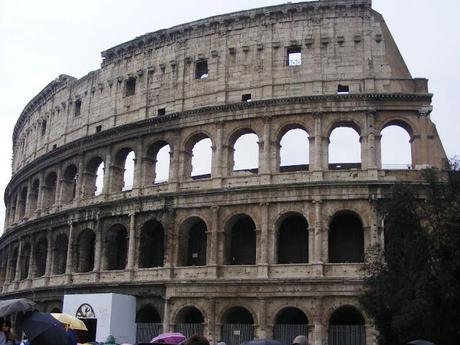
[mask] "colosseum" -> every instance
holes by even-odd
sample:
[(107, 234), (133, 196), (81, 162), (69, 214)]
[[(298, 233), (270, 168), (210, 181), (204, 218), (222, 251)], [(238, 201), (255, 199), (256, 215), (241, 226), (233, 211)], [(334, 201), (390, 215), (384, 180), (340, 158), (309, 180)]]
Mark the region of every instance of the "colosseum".
[[(0, 274), (1, 298), (27, 297), (33, 299), (41, 311), (62, 311), (65, 296), (108, 293), (132, 296), (135, 302), (134, 315), (138, 343), (147, 342), (159, 332), (180, 331), (187, 335), (200, 333), (212, 340), (237, 345), (251, 338), (280, 340), (284, 345), (290, 345), (294, 336), (307, 333), (311, 345), (374, 344), (377, 336), (371, 321), (356, 300), (362, 289), (362, 266), (366, 249), (383, 243), (383, 218), (376, 206), (394, 184), (401, 181), (422, 182), (421, 170), (427, 167), (444, 168), (446, 155), (430, 117), (432, 96), (425, 79), (412, 77), (381, 15), (372, 9), (370, 0), (324, 0), (313, 2), (291, 3), (216, 16), (143, 35), (102, 52), (101, 68), (79, 79), (63, 74), (49, 84), (26, 105), (15, 126), (13, 136), (12, 176), (3, 196), (6, 204), (5, 232), (0, 239)], [(411, 161), (408, 166), (385, 166), (381, 160), (384, 128), (396, 126), (407, 134)], [(355, 133), (358, 162), (331, 161), (332, 132), (345, 128)], [(237, 158), (246, 153), (255, 159), (255, 166), (236, 165)], [(288, 153), (301, 147), (306, 148), (304, 156)], [(96, 310), (85, 316), (96, 323), (98, 316)], [(297, 142), (292, 146), (287, 139), (295, 134)]]

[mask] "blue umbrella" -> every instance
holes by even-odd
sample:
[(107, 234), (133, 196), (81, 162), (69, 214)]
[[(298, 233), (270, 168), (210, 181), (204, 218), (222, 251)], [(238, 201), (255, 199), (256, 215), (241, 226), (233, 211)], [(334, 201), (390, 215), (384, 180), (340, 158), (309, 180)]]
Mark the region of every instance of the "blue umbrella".
[(71, 345), (69, 337), (62, 323), (58, 321), (49, 313), (31, 312), (27, 313), (22, 323), (22, 328), (30, 341), (31, 345)]

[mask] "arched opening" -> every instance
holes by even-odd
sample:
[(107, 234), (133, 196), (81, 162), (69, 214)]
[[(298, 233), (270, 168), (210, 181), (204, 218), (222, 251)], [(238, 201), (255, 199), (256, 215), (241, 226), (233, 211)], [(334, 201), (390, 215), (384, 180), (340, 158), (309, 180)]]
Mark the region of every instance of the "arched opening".
[(73, 201), (76, 196), (77, 180), (77, 169), (76, 165), (72, 164), (65, 169), (61, 185), (62, 193), (61, 199), (63, 203), (69, 203)]
[(38, 179), (35, 179), (32, 183), (31, 190), (29, 194), (29, 208), (30, 212), (33, 212), (37, 210), (38, 202), (38, 198), (40, 183)]
[(77, 240), (76, 255), (76, 272), (82, 273), (83, 272), (91, 272), (94, 268), (95, 242), (95, 234), (93, 230), (89, 229), (84, 229), (79, 235)]
[(121, 270), (125, 268), (127, 260), (128, 240), (128, 236), (125, 226), (118, 224), (113, 226), (106, 232), (105, 243), (105, 270)]
[(233, 148), (233, 171), (249, 171), (253, 173), (257, 173), (259, 164), (259, 155), (258, 136), (254, 133), (247, 133), (239, 136), (235, 141)]
[(278, 248), (277, 255), (279, 264), (304, 263), (308, 263), (308, 247), (309, 249), (308, 222), (302, 215), (296, 214), (292, 215), (288, 215), (281, 223), (278, 233)]
[(250, 340), (254, 339), (254, 320), (250, 312), (246, 309), (242, 307), (232, 307), (226, 311), (223, 315), (222, 320), (222, 340), (228, 345), (238, 345)]
[(161, 223), (155, 220), (150, 220), (143, 225), (141, 230), (141, 234), (139, 244), (139, 268), (162, 267), (164, 264), (165, 233)]
[(119, 150), (115, 156), (114, 164), (112, 170), (112, 191), (114, 192), (127, 191), (132, 190), (134, 182), (134, 177), (135, 155), (134, 151), (130, 148), (124, 148)]
[(86, 197), (97, 196), (101, 194), (103, 190), (104, 179), (104, 175), (105, 169), (103, 160), (99, 157), (93, 157), (88, 163), (86, 168), (84, 181), (83, 192)]
[(344, 212), (335, 216), (332, 220), (329, 226), (329, 263), (354, 263), (363, 262), (364, 254), (364, 234), (362, 222), (356, 215), (350, 212)]
[(43, 206), (44, 208), (48, 208), (54, 205), (56, 196), (57, 176), (58, 175), (54, 172), (50, 172), (46, 177), (45, 179), (45, 183), (43, 187)]
[(228, 263), (232, 265), (254, 265), (256, 262), (256, 227), (252, 218), (246, 215), (241, 215), (234, 218), (230, 223), (231, 224), (229, 230), (228, 235), (230, 242), (228, 253), (229, 257)]
[(284, 172), (305, 171), (309, 170), (309, 138), (308, 133), (303, 129), (299, 128), (295, 128), (287, 131), (282, 137), (280, 141), (279, 152), (279, 166), (280, 172)]
[(170, 160), (170, 145), (166, 145), (159, 149), (155, 159), (154, 176), (154, 183), (158, 183), (167, 182), (169, 178)]
[(197, 217), (190, 218), (182, 225), (180, 243), (180, 264), (183, 266), (206, 266), (207, 246), (207, 227), (203, 220)]
[(26, 243), (23, 247), (21, 252), (21, 256), (20, 261), (21, 259), (20, 266), (20, 279), (23, 280), (28, 278), (29, 274), (29, 268), (31, 252), (31, 248), (29, 243)]
[(48, 252), (48, 242), (45, 238), (41, 238), (43, 239), (38, 240), (35, 246), (35, 256), (34, 254), (35, 262), (35, 277), (41, 277), (45, 275), (46, 271), (46, 264)]
[(197, 308), (192, 306), (188, 306), (180, 310), (176, 317), (175, 331), (184, 334), (187, 338), (195, 334), (199, 335), (203, 335), (204, 331), (204, 318), (201, 312)]
[(54, 251), (53, 274), (64, 274), (66, 269), (66, 264), (68, 248), (68, 239), (65, 234), (61, 234), (57, 236), (54, 245)]
[(308, 319), (304, 312), (298, 308), (292, 307), (286, 307), (277, 314), (275, 318), (275, 323), (273, 331), (273, 338), (279, 341), (283, 344), (291, 344), (294, 338), (299, 335), (303, 335), (307, 336), (308, 332)]
[(137, 312), (136, 317), (136, 327), (137, 325), (136, 342), (137, 344), (150, 343), (150, 340), (155, 337), (162, 333), (162, 323), (161, 318), (159, 313), (155, 307), (151, 305), (145, 305)]
[(366, 341), (365, 328), (365, 321), (361, 313), (355, 307), (349, 306), (344, 306), (337, 309), (332, 315), (329, 322), (329, 328), (328, 345), (365, 345)]
[(185, 153), (185, 177), (191, 177), (194, 179), (208, 178), (211, 176), (212, 154), (212, 143), (210, 138), (203, 134), (200, 134), (191, 139), (186, 146)]
[(381, 158), (382, 168), (387, 169), (403, 169), (407, 170), (412, 168), (411, 140), (410, 135), (405, 128), (398, 125), (390, 125), (381, 130)]
[(16, 221), (16, 217), (17, 213), (16, 210), (18, 195), (16, 194), (15, 193), (11, 199), (9, 204), (11, 208), (8, 210), (10, 211), (9, 216), (9, 222), (11, 223), (15, 223)]
[(329, 169), (331, 170), (354, 169), (361, 169), (361, 152), (360, 135), (358, 131), (351, 127), (336, 127), (331, 133), (329, 139), (328, 157)]
[(19, 195), (17, 214), (17, 218), (19, 222), (21, 220), (24, 218), (25, 214), (27, 197), (28, 189), (27, 187), (23, 187), (21, 190), (21, 192)]
[(16, 278), (16, 269), (18, 257), (18, 248), (14, 248), (13, 252), (9, 261), (9, 270), (10, 274), (9, 281), (13, 282)]

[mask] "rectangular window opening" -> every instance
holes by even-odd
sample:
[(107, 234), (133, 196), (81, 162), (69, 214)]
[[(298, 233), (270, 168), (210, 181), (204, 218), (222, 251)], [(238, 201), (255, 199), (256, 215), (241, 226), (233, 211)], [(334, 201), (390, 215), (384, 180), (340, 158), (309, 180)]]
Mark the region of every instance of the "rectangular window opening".
[(337, 88), (337, 94), (349, 94), (349, 86), (347, 85), (343, 85), (339, 84)]
[(288, 47), (287, 50), (287, 66), (299, 66), (302, 64), (301, 53), (301, 47), (297, 46), (293, 46), (295, 47)]
[(53, 144), (52, 150), (53, 148), (53, 150), (57, 148), (57, 144)]
[(74, 110), (74, 116), (79, 116), (81, 113), (81, 107), (82, 103), (81, 100), (77, 100), (75, 101)]
[(250, 102), (252, 101), (252, 97), (250, 93), (248, 94), (243, 94), (242, 97), (242, 102)]
[(97, 127), (96, 125), (95, 131), (96, 129), (96, 133), (97, 133), (101, 132), (102, 128), (101, 124), (100, 126), (99, 124)]
[(158, 111), (158, 116), (161, 116), (166, 114), (166, 109), (164, 108), (159, 108)]
[(125, 96), (131, 96), (135, 94), (136, 84), (136, 79), (132, 77), (126, 81), (125, 88)]
[(46, 132), (46, 128), (47, 124), (46, 121), (44, 121), (42, 122), (41, 131), (41, 136), (44, 136)]
[(195, 78), (198, 79), (204, 79), (208, 78), (208, 65), (207, 60), (202, 60), (197, 62), (196, 63), (195, 74)]

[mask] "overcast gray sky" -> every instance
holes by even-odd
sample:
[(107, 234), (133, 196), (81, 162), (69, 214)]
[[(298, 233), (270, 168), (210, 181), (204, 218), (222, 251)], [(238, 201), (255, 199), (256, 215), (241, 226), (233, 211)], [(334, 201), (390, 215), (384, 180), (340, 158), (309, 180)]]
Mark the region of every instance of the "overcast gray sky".
[[(0, 0), (0, 161), (3, 167), (0, 171), (0, 188), (2, 195), (11, 175), (12, 132), (15, 122), (26, 104), (51, 81), (61, 74), (67, 74), (79, 78), (100, 67), (100, 52), (145, 33), (215, 15), (241, 10), (279, 4), (284, 1), (268, 0), (173, 0), (165, 1), (143, 0), (81, 0), (77, 1), (57, 0)], [(460, 24), (458, 18), (460, 4), (459, 0), (373, 0), (373, 7), (383, 15), (413, 76), (429, 78), (430, 92), (434, 93), (432, 120), (436, 123), (448, 157), (460, 154), (460, 145), (456, 103), (459, 97), (460, 64)], [(2, 201), (0, 209), (0, 229), (3, 229), (4, 207)]]

